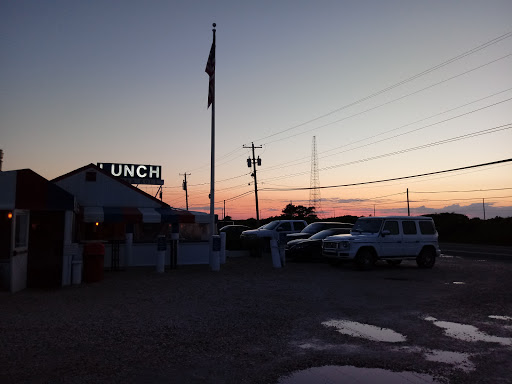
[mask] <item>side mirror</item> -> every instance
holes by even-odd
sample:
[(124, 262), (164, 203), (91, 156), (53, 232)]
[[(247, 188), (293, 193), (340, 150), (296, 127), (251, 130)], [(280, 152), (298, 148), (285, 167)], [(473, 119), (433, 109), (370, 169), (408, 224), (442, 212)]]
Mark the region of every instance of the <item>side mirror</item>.
[(384, 237), (387, 235), (390, 235), (391, 231), (390, 233), (390, 230), (384, 230), (381, 232), (381, 236)]

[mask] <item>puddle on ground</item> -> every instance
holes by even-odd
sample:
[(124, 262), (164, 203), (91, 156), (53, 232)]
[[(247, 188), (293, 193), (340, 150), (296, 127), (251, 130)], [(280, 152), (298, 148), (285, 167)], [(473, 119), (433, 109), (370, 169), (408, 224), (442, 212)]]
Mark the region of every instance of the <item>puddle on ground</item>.
[(328, 321), (322, 322), (322, 325), (336, 328), (338, 332), (356, 337), (364, 338), (373, 341), (391, 342), (393, 343), (406, 341), (406, 337), (390, 329), (375, 326), (346, 320), (330, 320)]
[(497, 343), (508, 346), (512, 345), (512, 338), (499, 337), (490, 335), (480, 331), (475, 327), (470, 325), (457, 323), (452, 322), (440, 321), (433, 317), (425, 317), (424, 320), (431, 321), (435, 325), (441, 328), (445, 329), (445, 335), (456, 338), (461, 340), (473, 342), (480, 341)]
[(303, 384), (318, 383), (341, 384), (414, 384), (441, 383), (445, 381), (439, 381), (430, 375), (407, 371), (399, 372), (395, 372), (378, 368), (360, 368), (352, 366), (325, 366), (311, 368), (295, 372), (289, 376), (281, 378), (277, 384)]
[(426, 349), (416, 346), (405, 346), (394, 349), (400, 351), (404, 351), (413, 353), (422, 354), (427, 361), (431, 361), (435, 362), (448, 364), (454, 366), (455, 369), (459, 369), (465, 372), (469, 372), (476, 369), (475, 365), (469, 360), (474, 354), (440, 350), (434, 350)]
[(457, 368), (462, 370), (465, 372), (469, 372), (475, 370), (475, 365), (469, 360), (470, 354), (457, 352), (438, 350), (430, 350), (425, 352), (425, 359), (429, 361), (444, 363), (448, 364), (453, 365)]
[(493, 319), (504, 320), (512, 321), (512, 317), (508, 316), (494, 315), (489, 315), (488, 317)]

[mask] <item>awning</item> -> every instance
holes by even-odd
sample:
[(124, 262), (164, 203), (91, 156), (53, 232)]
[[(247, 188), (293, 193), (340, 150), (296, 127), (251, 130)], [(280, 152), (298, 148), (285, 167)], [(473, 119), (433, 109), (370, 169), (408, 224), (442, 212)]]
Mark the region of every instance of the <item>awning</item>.
[(103, 207), (83, 207), (83, 221), (87, 223), (102, 222), (104, 221), (104, 218)]
[(138, 208), (138, 209), (142, 214), (142, 221), (145, 223), (160, 223), (161, 221), (161, 215), (153, 208)]
[(132, 224), (139, 223), (209, 223), (209, 215), (204, 213), (196, 212), (192, 213), (188, 211), (170, 208), (153, 208), (143, 207), (139, 208), (133, 207), (82, 207), (83, 221), (87, 223), (93, 223), (98, 222), (103, 223), (128, 223)]
[(138, 208), (132, 207), (103, 207), (104, 215), (104, 222), (111, 223), (141, 223), (143, 217), (141, 213)]
[(172, 208), (161, 208), (157, 209), (161, 216), (161, 221), (165, 223), (195, 223), (195, 216), (188, 211), (174, 209)]
[(211, 219), (211, 215), (203, 212), (192, 211), (191, 213), (194, 215), (196, 224), (197, 223), (206, 223), (206, 224), (210, 223)]

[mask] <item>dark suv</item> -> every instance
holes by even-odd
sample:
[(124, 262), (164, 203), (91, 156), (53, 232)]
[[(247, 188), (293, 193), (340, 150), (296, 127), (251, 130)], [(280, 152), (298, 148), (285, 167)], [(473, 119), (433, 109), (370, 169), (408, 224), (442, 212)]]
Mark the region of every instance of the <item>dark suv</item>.
[(316, 222), (308, 225), (304, 228), (301, 232), (292, 234), (288, 234), (286, 239), (288, 243), (288, 241), (300, 239), (304, 239), (308, 238), (314, 234), (326, 229), (337, 228), (345, 228), (350, 229), (354, 225), (350, 223), (334, 222)]

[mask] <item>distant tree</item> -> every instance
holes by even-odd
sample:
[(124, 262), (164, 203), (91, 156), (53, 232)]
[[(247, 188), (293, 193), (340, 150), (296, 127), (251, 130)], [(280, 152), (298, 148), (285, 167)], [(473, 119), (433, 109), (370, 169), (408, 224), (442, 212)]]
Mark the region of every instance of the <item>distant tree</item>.
[(295, 206), (291, 202), (282, 210), (283, 216), (290, 219), (316, 220), (317, 216), (315, 212), (315, 207), (307, 207), (300, 205)]

